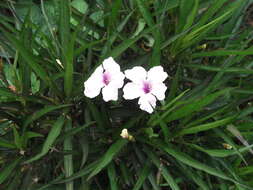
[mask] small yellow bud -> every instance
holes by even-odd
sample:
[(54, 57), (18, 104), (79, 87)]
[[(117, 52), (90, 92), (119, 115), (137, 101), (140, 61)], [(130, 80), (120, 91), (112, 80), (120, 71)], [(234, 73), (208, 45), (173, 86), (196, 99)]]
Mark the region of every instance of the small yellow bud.
[(128, 130), (127, 129), (123, 129), (120, 135), (122, 138), (127, 139), (129, 138)]
[(224, 143), (222, 144), (224, 148), (229, 149), (229, 150), (233, 148), (232, 146), (226, 143)]
[(133, 136), (129, 134), (127, 129), (123, 129), (120, 135), (121, 137), (130, 141), (135, 141), (134, 137)]

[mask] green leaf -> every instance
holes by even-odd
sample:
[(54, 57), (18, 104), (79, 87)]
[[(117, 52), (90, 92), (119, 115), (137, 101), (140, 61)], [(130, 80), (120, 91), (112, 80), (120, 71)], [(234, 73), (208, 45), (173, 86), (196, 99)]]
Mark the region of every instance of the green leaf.
[(146, 146), (145, 149), (144, 149), (147, 154), (149, 158), (156, 166), (161, 172), (162, 175), (167, 182), (171, 188), (173, 190), (180, 190), (180, 189), (176, 182), (173, 178), (166, 166), (162, 164), (158, 157), (156, 156), (152, 150), (148, 150)]
[[(73, 156), (70, 154), (64, 156), (64, 165), (65, 173), (65, 177), (68, 177), (72, 175), (73, 173)], [(73, 149), (72, 141), (72, 137), (70, 136), (66, 138), (65, 137), (64, 144), (64, 151), (71, 152)], [(68, 181), (70, 182), (66, 182), (66, 190), (74, 190), (74, 185), (73, 181)], [(67, 131), (72, 129), (72, 120), (68, 120), (66, 124), (65, 130)]]
[[(208, 95), (200, 99), (185, 105), (175, 110), (170, 114), (168, 115), (169, 114), (165, 112), (161, 117), (163, 119), (167, 122), (168, 122), (179, 119), (188, 115), (192, 113), (196, 112), (200, 110), (204, 107), (216, 100), (219, 96), (223, 95), (231, 90), (232, 89), (228, 88)], [(158, 120), (154, 121), (153, 125), (157, 124)]]
[(154, 26), (150, 27), (142, 32), (141, 34), (133, 38), (127, 39), (123, 41), (125, 42), (123, 42), (112, 50), (106, 57), (107, 57), (111, 56), (115, 58), (119, 56), (121, 54), (132, 45), (142, 37), (147, 34), (151, 32), (157, 28), (157, 25), (152, 25)]
[(144, 182), (149, 175), (150, 173), (151, 165), (149, 160), (147, 160), (142, 170), (141, 171), (139, 177), (138, 175), (138, 179), (136, 183), (133, 188), (133, 190), (139, 190), (142, 186)]
[(16, 99), (19, 97), (19, 96), (8, 89), (9, 88), (0, 87), (0, 92), (1, 96), (10, 97)]
[[(238, 154), (236, 150), (228, 150), (216, 149), (212, 149), (202, 148), (202, 147), (195, 144), (187, 144), (191, 147), (195, 149), (203, 152), (211, 156), (216, 157), (226, 157)], [(238, 149), (238, 152), (242, 153), (242, 152), (250, 150), (253, 146), (253, 145), (252, 145)]]
[[(166, 145), (161, 141), (157, 141), (159, 140), (151, 142), (153, 143), (151, 144), (154, 145), (158, 148), (163, 150), (172, 156), (176, 159), (187, 165), (210, 174), (212, 175), (220, 178), (226, 180), (233, 182), (236, 184), (238, 184), (238, 182), (232, 178), (229, 177), (222, 172), (215, 169), (196, 160), (192, 158), (188, 155), (182, 152), (178, 151), (173, 148)], [(243, 185), (242, 183), (241, 185)]]
[(3, 31), (4, 34), (7, 38), (19, 52), (23, 58), (29, 66), (46, 84), (51, 85), (51, 82), (49, 77), (45, 69), (39, 64), (38, 63), (38, 58), (36, 57), (24, 47), (24, 45), (13, 35), (5, 31)]
[(36, 120), (48, 113), (56, 110), (59, 109), (65, 108), (71, 106), (71, 104), (67, 104), (65, 105), (49, 106), (44, 106), (46, 107), (34, 113), (25, 120), (23, 126), (25, 128), (31, 123)]
[(236, 116), (230, 116), (230, 117), (209, 123), (196, 126), (188, 128), (183, 129), (177, 134), (176, 135), (176, 136), (180, 136), (188, 134), (193, 134), (204, 131), (218, 127), (226, 125), (230, 123), (235, 120)]
[(196, 69), (206, 70), (212, 72), (216, 72), (233, 73), (249, 74), (253, 74), (253, 69), (246, 69), (239, 67), (232, 67), (226, 68), (210, 66), (200, 65), (192, 64), (188, 64), (190, 65), (184, 65), (187, 67), (198, 68)]
[(200, 57), (217, 56), (221, 56), (238, 55), (252, 55), (253, 53), (253, 49), (251, 48), (253, 47), (249, 48), (245, 50), (226, 50), (224, 49), (216, 50), (208, 52), (204, 52), (196, 53), (192, 54), (192, 57), (195, 58)]
[(63, 0), (65, 1), (60, 1), (60, 31), (62, 54), (62, 58), (65, 71), (64, 80), (64, 90), (67, 97), (69, 97), (72, 91), (73, 75), (73, 65), (74, 47), (75, 37), (76, 37), (75, 33), (73, 34), (71, 39), (70, 30), (70, 0)]
[(22, 147), (21, 137), (20, 136), (18, 132), (15, 127), (13, 127), (14, 139), (15, 144), (17, 148), (21, 149)]
[(87, 180), (91, 179), (91, 178), (97, 174), (104, 168), (109, 164), (116, 155), (128, 142), (128, 141), (124, 139), (120, 139), (113, 144), (110, 147), (106, 152), (97, 165), (90, 175), (89, 175)]
[(58, 140), (57, 138), (57, 142), (60, 141), (61, 141), (69, 137), (74, 136), (74, 135), (79, 133), (81, 131), (85, 129), (91, 125), (95, 123), (96, 122), (88, 122), (90, 123), (85, 124), (82, 126), (77, 127), (70, 129), (66, 131), (65, 132)]
[(179, 17), (178, 32), (181, 32), (188, 29), (190, 27), (191, 27), (197, 14), (199, 4), (199, 0), (181, 0), (180, 3), (180, 13)]
[(109, 177), (110, 185), (110, 190), (118, 190), (117, 180), (117, 176), (115, 166), (113, 162), (112, 162), (108, 165), (107, 170), (107, 172)]
[(62, 128), (65, 121), (65, 118), (62, 116), (61, 115), (53, 125), (46, 139), (46, 140), (43, 145), (41, 152), (35, 156), (24, 162), (27, 163), (25, 164), (30, 163), (39, 159), (48, 153), (48, 152), (53, 145), (56, 139), (60, 134)]
[(88, 5), (85, 0), (73, 0), (71, 3), (72, 7), (73, 7), (83, 14), (85, 14), (86, 13), (88, 9)]
[(36, 132), (28, 131), (25, 133), (25, 135), (28, 139), (33, 138), (39, 137), (43, 137), (45, 136), (41, 134)]
[(19, 158), (17, 159), (8, 165), (0, 171), (0, 183), (1, 185), (4, 181), (5, 183), (6, 178), (7, 180), (9, 176), (13, 171), (19, 163), (21, 159), (22, 158)]
[(1, 138), (0, 141), (0, 147), (9, 148), (17, 148), (16, 145)]

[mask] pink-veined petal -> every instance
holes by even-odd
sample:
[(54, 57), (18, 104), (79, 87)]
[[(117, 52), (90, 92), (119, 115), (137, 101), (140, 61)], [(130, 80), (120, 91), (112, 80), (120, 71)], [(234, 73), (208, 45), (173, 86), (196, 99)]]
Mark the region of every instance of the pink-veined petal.
[(105, 86), (102, 90), (102, 93), (104, 101), (107, 102), (113, 100), (113, 101), (117, 101), (118, 99), (118, 88), (116, 88), (110, 85), (107, 85), (109, 86)]
[(103, 76), (103, 70), (102, 66), (100, 66), (96, 68), (96, 69), (93, 73), (84, 84), (84, 95), (90, 98), (94, 98), (94, 97), (98, 96), (101, 90), (101, 89), (104, 85), (102, 81)]
[(152, 68), (148, 71), (147, 77), (148, 75), (148, 80), (155, 82), (163, 82), (168, 76), (169, 75), (165, 72), (164, 71), (163, 67), (161, 66), (156, 66)]
[(154, 109), (156, 106), (156, 100), (155, 96), (154, 96), (151, 94), (144, 94), (146, 95), (142, 95), (139, 100), (138, 103), (140, 105), (140, 109), (141, 109), (149, 113), (152, 113)]
[(130, 82), (126, 84), (123, 89), (124, 94), (123, 95), (124, 99), (130, 100), (140, 97), (142, 94), (143, 96), (143, 91), (140, 85)]
[(131, 69), (125, 71), (125, 74), (126, 78), (127, 78), (133, 82), (137, 84), (142, 84), (143, 81), (146, 80), (147, 74), (146, 70), (142, 67), (140, 66), (136, 66)]
[(112, 75), (114, 75), (116, 73), (120, 72), (120, 67), (118, 63), (116, 63), (112, 57), (108, 57), (110, 58), (105, 59), (102, 64), (104, 69)]
[(112, 78), (110, 82), (110, 85), (114, 86), (116, 88), (122, 88), (123, 84), (124, 84), (124, 80), (125, 76), (122, 72), (117, 72), (119, 73), (114, 73), (116, 74), (112, 75)]
[(152, 87), (151, 93), (156, 96), (157, 99), (160, 100), (164, 100), (165, 98), (165, 93), (167, 89), (167, 88), (164, 83), (154, 83), (153, 82)]

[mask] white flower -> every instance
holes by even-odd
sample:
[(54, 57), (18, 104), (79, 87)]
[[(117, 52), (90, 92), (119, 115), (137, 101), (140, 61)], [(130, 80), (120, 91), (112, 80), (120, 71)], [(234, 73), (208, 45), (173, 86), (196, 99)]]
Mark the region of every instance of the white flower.
[(168, 76), (166, 72), (165, 73), (162, 66), (156, 66), (152, 68), (147, 72), (144, 68), (140, 66), (137, 66), (125, 71), (125, 77), (132, 81), (126, 84), (123, 89), (124, 94), (123, 97), (128, 100), (131, 100), (139, 97), (138, 105), (139, 104), (140, 105), (140, 109), (141, 109), (148, 112), (148, 113), (152, 113), (154, 108), (156, 107), (156, 100), (164, 100), (165, 98), (165, 93), (167, 89), (167, 88), (164, 83), (163, 83)]
[(94, 72), (84, 84), (85, 89), (84, 90), (84, 95), (90, 98), (93, 98), (99, 95), (102, 88), (102, 93), (104, 101), (108, 102), (108, 101), (112, 100), (116, 101), (118, 98), (118, 89), (122, 87), (124, 83), (124, 80), (125, 76), (120, 70), (120, 66), (114, 61), (112, 57), (109, 57), (103, 61), (102, 65), (98, 66)]

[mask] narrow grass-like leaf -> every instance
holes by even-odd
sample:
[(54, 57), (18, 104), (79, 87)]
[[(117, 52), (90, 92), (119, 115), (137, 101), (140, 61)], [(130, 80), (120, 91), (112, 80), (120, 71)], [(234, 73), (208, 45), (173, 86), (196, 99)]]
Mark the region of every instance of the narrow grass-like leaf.
[(252, 55), (253, 53), (253, 49), (251, 48), (244, 50), (223, 50), (223, 49), (211, 51), (209, 52), (204, 52), (196, 53), (192, 54), (192, 57), (195, 58), (200, 57), (217, 56), (221, 56), (238, 55)]
[[(169, 114), (165, 112), (161, 117), (163, 119), (167, 122), (169, 122), (186, 116), (190, 114), (200, 110), (201, 109), (205, 106), (206, 106), (211, 103), (215, 100), (220, 96), (230, 91), (232, 89), (228, 88), (214, 93), (200, 99), (200, 100), (189, 103), (191, 104), (186, 104), (186, 105), (179, 108), (172, 113), (168, 115)], [(158, 121), (154, 121), (153, 125), (156, 125)]]
[(173, 190), (180, 190), (180, 189), (176, 182), (173, 178), (172, 175), (171, 175), (166, 167), (166, 166), (163, 165), (159, 159), (153, 152), (154, 151), (150, 150), (146, 147), (145, 146), (145, 151), (147, 154), (149, 158), (156, 166), (161, 172), (162, 175), (165, 179), (171, 188)]
[(118, 190), (117, 180), (117, 176), (114, 163), (112, 162), (108, 165), (107, 170), (107, 172), (109, 177), (110, 185), (110, 190)]
[[(73, 173), (73, 156), (70, 154), (64, 156), (64, 165), (65, 173), (65, 177), (68, 177), (72, 175)], [(64, 144), (64, 151), (71, 152), (73, 148), (72, 141), (72, 137), (70, 136), (66, 138), (65, 137)], [(73, 181), (68, 181), (70, 182), (66, 182), (66, 190), (74, 190), (74, 185)], [(70, 120), (69, 119), (66, 123), (65, 130), (67, 131), (72, 129), (72, 121)]]
[(179, 68), (178, 66), (177, 71), (174, 77), (173, 78), (172, 84), (168, 95), (166, 98), (166, 102), (168, 102), (175, 98), (176, 94), (178, 90), (179, 81), (180, 71), (180, 66)]
[[(179, 20), (182, 24), (182, 29), (179, 31), (183, 31), (186, 30), (192, 25), (197, 14), (199, 4), (199, 0), (181, 0), (181, 3), (180, 10), (182, 14), (180, 14), (181, 18)], [(191, 5), (193, 6), (188, 6)]]
[[(155, 43), (153, 49), (150, 66), (160, 65), (160, 61), (161, 51), (160, 53), (161, 45), (161, 35), (159, 31), (157, 30), (153, 30), (152, 32), (154, 37)], [(148, 25), (149, 27), (153, 27), (155, 24), (154, 20), (153, 19), (150, 11), (146, 5), (146, 2), (142, 0), (137, 0), (137, 4), (142, 15), (144, 19)]]
[(41, 152), (35, 156), (24, 162), (27, 163), (25, 164), (30, 163), (39, 159), (48, 153), (48, 152), (53, 145), (56, 139), (60, 134), (62, 128), (65, 121), (65, 118), (62, 116), (61, 115), (53, 125), (43, 145)]
[(88, 179), (88, 180), (97, 174), (104, 168), (109, 164), (116, 155), (128, 142), (127, 140), (123, 139), (119, 139), (119, 140), (115, 142), (115, 143), (110, 146), (110, 147), (104, 155), (99, 162), (96, 167), (89, 176)]
[(183, 129), (175, 136), (180, 136), (188, 134), (193, 134), (204, 131), (214, 128), (218, 127), (223, 126), (230, 123), (235, 120), (236, 116), (229, 116), (231, 117), (227, 117), (227, 118), (216, 121), (210, 123), (204, 124), (201, 125), (188, 128)]
[(65, 183), (71, 181), (73, 181), (75, 179), (80, 178), (84, 176), (85, 176), (85, 180), (86, 178), (86, 176), (93, 171), (96, 167), (100, 160), (97, 160), (93, 162), (84, 168), (79, 171), (75, 173), (71, 176), (67, 178), (63, 179), (56, 180), (54, 183), (54, 184), (58, 184)]
[(90, 122), (86, 124), (85, 125), (73, 128), (66, 131), (65, 132), (58, 140), (57, 138), (57, 142), (63, 141), (64, 139), (75, 135), (76, 134), (77, 134), (81, 131), (85, 129), (91, 125), (95, 123), (96, 122)]
[(21, 158), (19, 158), (17, 159), (8, 165), (0, 171), (0, 184), (2, 184), (7, 178), (8, 180), (9, 175), (12, 173), (15, 168), (19, 163), (21, 160)]
[(61, 40), (62, 58), (63, 62), (65, 71), (64, 80), (64, 90), (67, 97), (69, 97), (72, 91), (73, 75), (73, 62), (74, 48), (74, 44), (76, 35), (73, 35), (71, 39), (70, 30), (70, 1), (68, 0), (63, 0), (65, 1), (60, 1), (60, 34)]
[[(229, 150), (215, 149), (210, 149), (204, 148), (195, 144), (187, 144), (191, 147), (195, 149), (203, 152), (211, 156), (218, 157), (226, 157), (238, 154), (237, 151), (233, 150)], [(242, 153), (243, 152), (250, 150), (253, 146), (253, 145), (252, 145), (238, 149), (238, 152)]]
[(7, 32), (3, 31), (4, 34), (13, 45), (20, 53), (24, 59), (31, 68), (46, 84), (51, 85), (51, 82), (49, 77), (45, 69), (37, 62), (37, 58), (36, 58), (25, 48), (21, 42), (16, 39), (16, 37), (11, 34)]
[(147, 34), (151, 32), (157, 28), (157, 25), (155, 25), (145, 30), (138, 36), (134, 38), (130, 39), (124, 40), (124, 42), (123, 42), (112, 50), (108, 56), (111, 56), (115, 58), (117, 57), (123, 52), (136, 42), (138, 40), (146, 34)]
[(202, 190), (210, 190), (210, 188), (208, 186), (207, 182), (203, 180), (201, 174), (200, 176), (200, 172), (198, 173), (196, 172), (191, 168), (187, 166), (180, 162), (177, 164), (179, 164), (181, 168), (180, 168), (183, 173), (185, 173), (186, 177), (193, 180), (200, 188)]
[(24, 123), (23, 127), (26, 128), (29, 124), (38, 119), (46, 114), (55, 110), (61, 109), (64, 108), (71, 106), (70, 104), (66, 104), (66, 105), (49, 106), (47, 106), (44, 108), (34, 113), (25, 120)]
[(223, 4), (227, 2), (227, 0), (216, 0), (213, 2), (211, 2), (211, 6), (207, 8), (207, 10), (201, 17), (197, 24), (197, 26), (201, 26), (207, 22), (207, 21), (212, 19), (214, 14), (223, 6)]
[(184, 65), (187, 67), (198, 68), (198, 69), (216, 72), (233, 73), (249, 74), (253, 74), (253, 70), (251, 69), (246, 69), (239, 67), (234, 67), (224, 68), (220, 67), (208, 66), (202, 65), (191, 64), (187, 65)]
[(150, 162), (151, 161), (147, 160), (142, 170), (141, 171), (137, 181), (133, 188), (133, 190), (139, 190), (142, 186), (147, 177), (149, 176), (151, 167)]
[(1, 138), (0, 141), (0, 147), (9, 148), (17, 148), (16, 145)]
[(21, 137), (20, 136), (16, 128), (14, 127), (13, 126), (14, 140), (15, 144), (17, 148), (21, 149), (22, 147)]
[[(229, 177), (222, 172), (215, 169), (200, 162), (192, 158), (188, 155), (182, 152), (178, 151), (171, 147), (164, 144), (162, 141), (158, 140), (150, 142), (149, 143), (146, 139), (145, 142), (152, 145), (159, 149), (161, 149), (166, 152), (172, 156), (176, 159), (180, 161), (185, 164), (197, 169), (204, 171), (212, 175), (235, 183), (236, 184), (238, 184), (238, 182), (232, 178), (230, 177)], [(243, 185), (242, 183), (241, 185)]]

